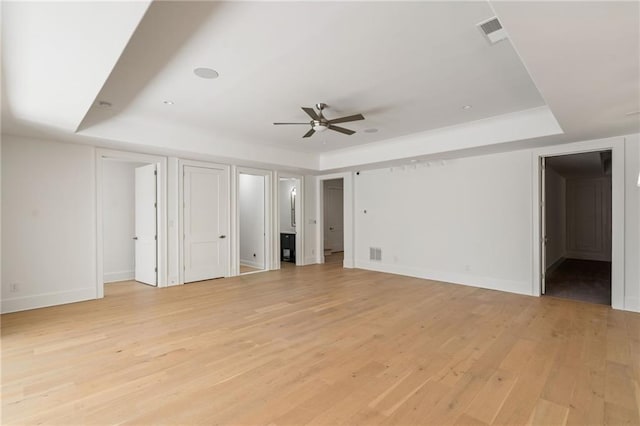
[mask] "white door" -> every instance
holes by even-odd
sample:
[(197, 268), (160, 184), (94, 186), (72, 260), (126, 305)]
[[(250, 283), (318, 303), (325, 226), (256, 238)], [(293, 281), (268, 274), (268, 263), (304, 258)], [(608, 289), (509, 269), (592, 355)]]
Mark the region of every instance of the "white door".
[(135, 168), (135, 280), (150, 285), (157, 285), (157, 203), (156, 196), (157, 192), (156, 173), (156, 164)]
[(548, 237), (547, 239), (546, 213), (547, 209), (546, 202), (546, 160), (543, 156), (541, 159), (541, 180), (540, 189), (541, 191), (540, 196), (541, 200), (539, 208), (540, 214), (540, 222), (541, 235), (540, 233), (541, 242), (540, 259), (541, 271), (540, 275), (541, 279), (541, 294), (545, 295), (546, 289), (546, 275), (547, 265), (546, 254)]
[(223, 277), (227, 275), (228, 255), (229, 251), (228, 238), (228, 194), (227, 175), (225, 170), (190, 166), (184, 166), (184, 283)]
[(333, 252), (339, 252), (343, 251), (344, 240), (343, 219), (343, 189), (338, 187), (333, 187), (328, 185), (325, 190), (325, 222), (324, 227), (325, 231), (325, 250), (329, 249)]

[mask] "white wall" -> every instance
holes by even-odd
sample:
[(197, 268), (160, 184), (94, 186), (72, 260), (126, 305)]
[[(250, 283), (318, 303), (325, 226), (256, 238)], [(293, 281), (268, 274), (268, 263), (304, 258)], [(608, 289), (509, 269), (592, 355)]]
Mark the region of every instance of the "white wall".
[(546, 268), (552, 267), (557, 262), (566, 256), (566, 180), (552, 168), (547, 167), (545, 171), (546, 195), (545, 215), (546, 219)]
[[(290, 198), (291, 190), (297, 186), (297, 180), (293, 179), (280, 179), (279, 184), (279, 213), (280, 233), (289, 233), (296, 234), (296, 228), (291, 225), (291, 200)], [(296, 206), (296, 211), (298, 211), (298, 205), (300, 197), (300, 192), (298, 189), (295, 202)]]
[[(532, 294), (533, 246), (532, 235), (533, 223), (532, 214), (534, 199), (532, 192), (532, 149), (514, 152), (472, 157), (420, 165), (362, 171), (355, 179), (355, 247), (357, 267), (525, 294)], [(625, 152), (625, 266), (624, 309), (640, 311), (640, 270), (639, 266), (640, 216), (640, 189), (636, 184), (640, 167), (640, 137), (633, 135), (626, 138), (611, 138), (613, 144), (624, 144)], [(382, 247), (382, 262), (369, 261), (369, 247)]]
[(144, 165), (140, 163), (110, 160), (104, 160), (103, 167), (103, 208), (104, 278), (104, 283), (133, 279), (135, 270), (134, 242), (135, 230), (135, 172), (135, 168)]
[(637, 184), (640, 171), (640, 135), (631, 135), (626, 138), (625, 149), (625, 266), (625, 309), (632, 310), (640, 313), (640, 188)]
[(264, 208), (265, 202), (264, 196), (265, 192), (265, 180), (264, 176), (251, 175), (243, 173), (239, 175), (239, 191), (238, 195), (239, 221), (240, 263), (262, 269), (265, 269), (265, 212)]
[[(2, 286), (2, 311), (7, 312), (95, 298), (97, 280), (96, 269), (95, 152), (93, 147), (74, 144), (53, 143), (34, 139), (3, 135), (2, 150)], [(14, 284), (18, 285), (17, 291), (11, 291)]]
[[(356, 266), (378, 270), (527, 294), (531, 292), (531, 154), (527, 151), (459, 159), (420, 165), (360, 172), (355, 178), (355, 242)], [(382, 260), (378, 262), (369, 260), (369, 247), (382, 248)]]

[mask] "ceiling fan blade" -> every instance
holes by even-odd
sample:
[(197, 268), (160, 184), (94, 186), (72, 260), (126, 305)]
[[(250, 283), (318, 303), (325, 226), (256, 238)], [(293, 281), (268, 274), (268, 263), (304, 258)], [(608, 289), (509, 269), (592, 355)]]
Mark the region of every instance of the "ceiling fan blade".
[(284, 122), (277, 122), (272, 124), (277, 125), (309, 125), (310, 123), (308, 122), (304, 123), (300, 123)]
[(302, 107), (302, 110), (306, 113), (314, 120), (320, 120), (320, 118), (314, 109), (309, 107)]
[(341, 127), (332, 125), (328, 125), (329, 130), (330, 129), (347, 135), (351, 135), (355, 133), (355, 131)]
[(349, 122), (361, 120), (363, 120), (366, 118), (361, 114), (355, 114), (357, 115), (353, 115), (339, 118), (335, 119), (329, 120), (328, 121), (329, 124), (333, 124)]
[(316, 131), (312, 128), (302, 137), (305, 138), (312, 136), (315, 132)]

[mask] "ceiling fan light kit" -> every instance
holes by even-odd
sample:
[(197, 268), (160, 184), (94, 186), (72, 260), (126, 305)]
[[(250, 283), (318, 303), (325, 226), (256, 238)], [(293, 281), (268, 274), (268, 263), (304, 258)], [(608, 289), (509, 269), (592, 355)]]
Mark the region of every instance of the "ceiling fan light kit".
[(302, 110), (311, 118), (311, 122), (301, 123), (292, 123), (286, 122), (272, 123), (275, 125), (310, 125), (311, 129), (303, 135), (303, 139), (311, 136), (317, 132), (325, 132), (327, 129), (348, 135), (353, 135), (355, 131), (338, 126), (335, 125), (335, 124), (364, 120), (364, 116), (361, 114), (357, 114), (334, 119), (328, 119), (323, 116), (323, 111), (327, 106), (323, 103), (319, 103), (315, 105), (316, 109), (309, 107), (302, 107)]

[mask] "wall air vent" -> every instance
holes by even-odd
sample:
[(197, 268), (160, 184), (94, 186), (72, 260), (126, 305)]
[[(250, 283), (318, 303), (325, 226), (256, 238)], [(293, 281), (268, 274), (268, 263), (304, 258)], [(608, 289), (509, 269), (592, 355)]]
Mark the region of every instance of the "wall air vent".
[(370, 247), (370, 260), (375, 261), (381, 261), (381, 248), (378, 248)]
[(497, 17), (493, 17), (489, 19), (484, 21), (477, 24), (477, 26), (490, 44), (494, 44), (507, 38), (507, 34)]

